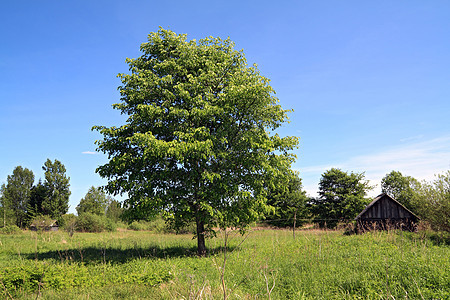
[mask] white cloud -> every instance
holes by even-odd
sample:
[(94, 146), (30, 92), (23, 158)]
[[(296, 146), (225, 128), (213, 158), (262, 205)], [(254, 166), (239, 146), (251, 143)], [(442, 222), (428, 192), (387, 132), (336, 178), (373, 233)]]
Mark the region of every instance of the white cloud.
[(92, 155), (96, 155), (100, 153), (97, 152), (89, 151), (85, 151), (81, 153), (83, 154)]
[(425, 136), (421, 135), (416, 135), (418, 136), (413, 136), (401, 139), (400, 138), (400, 142), (406, 142), (415, 140), (419, 140), (423, 138)]
[(438, 138), (394, 147), (388, 145), (380, 144), (380, 151), (347, 159), (346, 161), (328, 162), (324, 165), (308, 166), (300, 169), (301, 176), (303, 180), (305, 190), (312, 196), (316, 196), (319, 181), (322, 173), (333, 167), (339, 168), (345, 171), (365, 172), (366, 177), (372, 185), (379, 185), (371, 193), (372, 196), (379, 193), (381, 180), (384, 176), (393, 170), (399, 171), (406, 176), (411, 176), (419, 180), (430, 180), (434, 179), (434, 175), (442, 173), (450, 169), (450, 135)]

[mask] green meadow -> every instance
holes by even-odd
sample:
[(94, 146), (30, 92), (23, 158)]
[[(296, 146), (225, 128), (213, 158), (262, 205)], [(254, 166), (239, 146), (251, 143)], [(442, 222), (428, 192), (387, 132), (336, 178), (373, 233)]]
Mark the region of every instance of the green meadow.
[(196, 242), (191, 235), (157, 234), (146, 231), (119, 231), (112, 233), (76, 233), (71, 237), (65, 232), (26, 232), (10, 235), (0, 235), (0, 298), (7, 299), (225, 299), (450, 299), (450, 247), (447, 240), (431, 237), (422, 233), (390, 232), (375, 232), (358, 235), (344, 235), (343, 231), (297, 230), (295, 239), (289, 230), (250, 230), (244, 237), (234, 232), (220, 233), (215, 237), (207, 240), (209, 252), (206, 258), (196, 257)]

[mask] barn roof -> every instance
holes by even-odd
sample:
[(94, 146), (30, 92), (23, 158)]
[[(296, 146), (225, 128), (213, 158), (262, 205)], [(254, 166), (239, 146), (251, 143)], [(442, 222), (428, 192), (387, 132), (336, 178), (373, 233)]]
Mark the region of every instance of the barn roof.
[(359, 214), (358, 215), (355, 219), (356, 220), (360, 219), (365, 213), (379, 201), (384, 198), (386, 198), (395, 203), (401, 207), (413, 216), (418, 219), (420, 219), (419, 217), (412, 212), (399, 202), (387, 194), (385, 193), (381, 193), (383, 194), (378, 195), (371, 203), (367, 205), (365, 209)]

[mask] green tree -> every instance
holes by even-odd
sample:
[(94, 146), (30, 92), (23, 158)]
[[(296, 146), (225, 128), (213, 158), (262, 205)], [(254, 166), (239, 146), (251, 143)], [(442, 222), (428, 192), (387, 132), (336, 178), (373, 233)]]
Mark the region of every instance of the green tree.
[(120, 220), (121, 220), (124, 209), (119, 201), (112, 199), (109, 203), (107, 208), (106, 211), (106, 217), (116, 222)]
[(75, 226), (77, 231), (86, 232), (101, 232), (108, 228), (107, 224), (108, 220), (103, 214), (102, 216), (88, 212), (84, 212), (84, 213), (78, 216), (76, 220)]
[(362, 211), (369, 201), (365, 197), (367, 192), (372, 189), (365, 177), (364, 173), (348, 173), (336, 168), (333, 168), (323, 173), (319, 183), (319, 198), (312, 199), (312, 208), (317, 221), (322, 225), (326, 224), (331, 227), (336, 226), (339, 221), (343, 221), (350, 220), (356, 217), (358, 213)]
[(433, 229), (450, 232), (450, 170), (445, 173), (438, 175), (434, 181), (430, 182), (423, 182), (417, 192), (418, 194), (416, 206), (419, 216), (430, 223)]
[(108, 205), (111, 200), (110, 200), (102, 189), (92, 186), (88, 191), (84, 198), (82, 198), (80, 202), (76, 208), (78, 215), (80, 215), (84, 213), (89, 212), (93, 214), (100, 215), (100, 216), (105, 215), (106, 211)]
[(305, 191), (303, 189), (302, 182), (298, 171), (289, 170), (286, 177), (282, 180), (279, 181), (269, 193), (268, 200), (268, 204), (274, 207), (274, 212), (266, 218), (270, 223), (279, 226), (293, 226), (295, 231), (295, 226), (302, 223), (302, 221), (297, 222), (297, 219), (303, 219), (309, 217), (309, 211), (307, 207), (307, 202), (308, 198)]
[(7, 185), (3, 184), (0, 187), (0, 212), (2, 219), (2, 226), (4, 227), (8, 225), (15, 224), (15, 221), (13, 212), (10, 208), (10, 206), (8, 200), (4, 195), (4, 191), (6, 190), (6, 186)]
[(141, 45), (142, 55), (135, 59), (127, 59), (132, 74), (119, 74), (123, 85), (119, 88), (122, 102), (112, 106), (128, 116), (125, 126), (116, 127), (94, 126), (103, 136), (103, 140), (97, 141), (98, 150), (108, 155), (110, 161), (96, 170), (100, 175), (108, 179), (107, 190), (112, 194), (127, 193), (128, 198), (125, 202), (128, 218), (143, 219), (164, 210), (166, 218), (176, 229), (192, 221), (196, 223), (196, 233), (199, 256), (206, 253), (205, 236), (216, 227), (236, 226), (242, 228), (262, 215), (267, 208), (264, 187), (268, 182), (273, 181), (279, 171), (287, 168), (295, 157), (288, 152), (298, 145), (297, 137), (282, 137), (272, 132), (287, 120), (287, 111), (282, 109), (267, 78), (260, 75), (256, 66), (248, 67), (243, 51), (235, 51), (232, 41), (215, 38), (187, 41), (186, 35), (179, 35), (167, 30), (162, 29), (148, 36), (148, 42)]
[(66, 214), (62, 216), (62, 217), (64, 225), (63, 227), (65, 231), (69, 234), (70, 237), (72, 237), (76, 229), (76, 225), (78, 217), (73, 214)]
[(420, 187), (420, 183), (412, 177), (408, 176), (404, 176), (401, 172), (396, 171), (392, 171), (384, 177), (381, 182), (382, 193), (383, 192), (388, 194), (409, 209), (414, 211), (416, 207), (415, 208), (414, 202), (415, 204), (416, 190)]
[(70, 178), (66, 176), (66, 169), (64, 165), (59, 161), (55, 159), (53, 163), (49, 158), (42, 167), (45, 172), (45, 177), (44, 186), (47, 192), (45, 199), (42, 204), (42, 208), (43, 214), (51, 217), (60, 221), (62, 215), (67, 213), (69, 207), (68, 203), (69, 201), (69, 197), (71, 193), (69, 188), (70, 186), (69, 182)]
[(15, 223), (18, 227), (23, 228), (26, 226), (26, 221), (27, 207), (30, 197), (30, 191), (33, 185), (34, 181), (34, 175), (32, 171), (26, 168), (22, 168), (21, 166), (17, 166), (13, 171), (13, 175), (8, 175), (7, 180), (7, 184), (2, 187), (2, 205), (4, 210), (4, 214), (8, 211), (12, 212), (14, 219)]
[(28, 220), (32, 220), (39, 216), (44, 214), (44, 212), (42, 208), (42, 203), (46, 200), (47, 190), (41, 180), (39, 180), (38, 184), (32, 187), (30, 193), (30, 198), (27, 207), (27, 218)]
[(6, 199), (3, 196), (3, 192), (6, 187), (5, 183), (0, 186), (0, 213), (2, 217), (2, 226), (5, 227), (6, 225), (6, 214), (7, 210), (5, 208), (5, 203)]

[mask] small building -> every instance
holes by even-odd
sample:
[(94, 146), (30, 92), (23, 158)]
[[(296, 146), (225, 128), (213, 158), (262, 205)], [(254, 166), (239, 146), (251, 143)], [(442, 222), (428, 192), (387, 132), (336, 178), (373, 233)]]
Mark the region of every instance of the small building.
[(356, 222), (356, 228), (358, 232), (362, 232), (370, 230), (378, 230), (399, 229), (412, 231), (416, 230), (417, 223), (420, 218), (400, 203), (385, 193), (383, 193), (378, 196), (355, 218)]
[(34, 221), (30, 226), (30, 230), (32, 231), (36, 231), (40, 230), (45, 231), (57, 231), (59, 230), (59, 226), (57, 222), (57, 220), (36, 220), (38, 221)]

